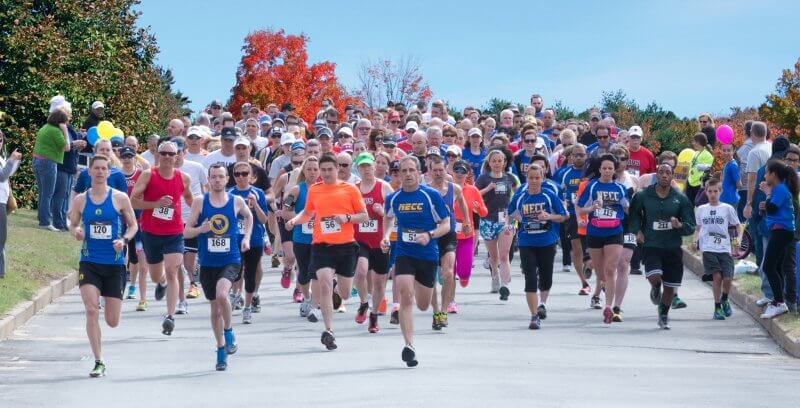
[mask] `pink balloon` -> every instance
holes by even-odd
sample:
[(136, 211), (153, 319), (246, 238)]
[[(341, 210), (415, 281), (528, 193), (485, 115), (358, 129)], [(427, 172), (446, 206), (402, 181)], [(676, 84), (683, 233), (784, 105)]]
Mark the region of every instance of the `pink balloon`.
[(733, 141), (734, 133), (733, 129), (729, 125), (725, 124), (720, 126), (716, 129), (716, 137), (719, 142), (724, 145), (730, 144)]

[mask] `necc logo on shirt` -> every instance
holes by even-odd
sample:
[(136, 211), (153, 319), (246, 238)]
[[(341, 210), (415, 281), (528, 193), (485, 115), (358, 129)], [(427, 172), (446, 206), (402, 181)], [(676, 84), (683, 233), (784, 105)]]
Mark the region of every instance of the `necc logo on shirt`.
[(522, 210), (522, 211), (524, 215), (540, 213), (540, 212), (544, 211), (545, 203), (531, 203), (529, 204), (524, 204)]
[(422, 212), (423, 208), (423, 204), (421, 203), (405, 203), (403, 204), (399, 204), (398, 209), (398, 211), (403, 212)]

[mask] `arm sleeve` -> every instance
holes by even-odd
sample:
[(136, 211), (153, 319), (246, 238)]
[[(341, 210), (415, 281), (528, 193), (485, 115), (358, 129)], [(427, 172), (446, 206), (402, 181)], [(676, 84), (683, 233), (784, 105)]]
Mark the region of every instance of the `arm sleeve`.
[(737, 210), (730, 205), (726, 205), (728, 206), (728, 222), (729, 226), (735, 226), (740, 224), (740, 222), (738, 218)]
[(5, 182), (15, 173), (19, 166), (20, 162), (16, 160), (8, 160), (5, 165), (0, 171), (0, 182)]

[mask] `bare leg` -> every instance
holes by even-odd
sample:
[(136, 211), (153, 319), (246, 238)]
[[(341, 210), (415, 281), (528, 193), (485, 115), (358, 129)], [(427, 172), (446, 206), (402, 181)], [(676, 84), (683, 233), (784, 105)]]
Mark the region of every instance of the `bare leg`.
[(623, 248), (617, 267), (617, 274), (615, 284), (615, 293), (613, 305), (616, 307), (621, 307), (628, 285), (628, 278), (630, 267), (630, 261), (633, 254), (633, 249)]
[(713, 271), (713, 278), (712, 291), (713, 295), (714, 303), (720, 303), (721, 299), (722, 285), (722, 277), (720, 271)]
[(334, 270), (331, 268), (322, 268), (316, 271), (317, 278), (316, 280), (319, 290), (314, 292), (315, 294), (319, 293), (319, 296), (314, 296), (316, 302), (318, 303), (322, 313), (326, 331), (327, 330), (332, 330), (332, 321), (333, 305), (332, 301), (333, 281)]
[(509, 253), (513, 240), (513, 232), (506, 230), (499, 235), (497, 242), (497, 247), (499, 262), (499, 271), (501, 280), (501, 284), (506, 286), (510, 283), (511, 279)]
[[(536, 314), (537, 312), (539, 302), (538, 297), (539, 299), (537, 292), (525, 292), (527, 304), (532, 315)], [(542, 296), (542, 302), (544, 303), (546, 300), (546, 296)]]
[(89, 284), (80, 285), (81, 296), (85, 307), (86, 323), (86, 330), (92, 352), (94, 356), (95, 360), (102, 360), (101, 345), (101, 332), (99, 324), (99, 304), (100, 290), (93, 285)]
[(598, 297), (600, 294), (601, 284), (604, 279), (603, 270), (604, 261), (603, 250), (598, 248), (590, 248), (589, 252), (593, 265), (595, 265), (596, 283), (594, 292), (592, 296)]
[(388, 275), (385, 274), (383, 275), (378, 274), (371, 270), (370, 274), (372, 277), (372, 310), (377, 313), (378, 308), (385, 296), (386, 284)]
[(575, 270), (581, 282), (582, 287), (589, 285), (583, 273), (584, 266), (583, 259), (583, 252), (582, 243), (580, 239), (571, 240), (572, 246), (571, 256), (572, 258), (572, 262), (575, 268)]
[(354, 279), (354, 284), (358, 291), (359, 298), (361, 303), (365, 303), (367, 300), (368, 288), (368, 284), (367, 280), (369, 263), (368, 258), (363, 257), (359, 257), (357, 261), (355, 274)]
[(602, 263), (604, 271), (603, 273), (604, 279), (606, 283), (605, 288), (606, 291), (605, 302), (606, 307), (612, 307), (614, 301), (617, 275), (617, 267), (622, 249), (622, 245), (608, 245), (604, 247), (603, 252), (604, 262)]
[(446, 309), (454, 299), (455, 287), (454, 267), (455, 261), (455, 252), (448, 252), (441, 257), (440, 262), (441, 262), (440, 273), (442, 273), (443, 280), (442, 291), (442, 309)]
[(178, 279), (179, 271), (183, 258), (181, 253), (164, 254), (164, 263), (166, 271), (167, 281), (167, 311), (170, 316), (174, 315), (177, 304), (179, 294)]

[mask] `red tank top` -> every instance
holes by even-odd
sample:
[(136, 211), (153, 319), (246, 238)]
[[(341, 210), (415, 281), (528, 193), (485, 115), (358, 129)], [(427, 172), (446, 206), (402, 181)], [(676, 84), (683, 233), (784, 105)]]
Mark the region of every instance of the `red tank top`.
[(139, 177), (141, 174), (141, 169), (137, 167), (131, 175), (125, 175), (126, 179), (127, 191), (129, 198), (131, 194), (136, 182), (137, 182)]
[[(373, 208), (374, 204), (384, 205), (384, 199), (382, 193), (382, 183), (376, 179), (375, 186), (367, 193), (362, 193), (362, 198), (365, 204), (369, 218), (367, 222), (358, 224), (355, 233), (355, 237), (356, 241), (365, 245), (372, 249), (380, 248), (380, 243), (383, 237), (383, 217), (378, 215)], [(361, 183), (357, 184), (359, 190)]]
[(143, 196), (144, 201), (157, 201), (162, 197), (167, 195), (172, 197), (172, 205), (168, 207), (164, 207), (153, 209), (147, 209), (143, 210), (141, 218), (141, 229), (151, 234), (164, 236), (182, 234), (184, 228), (181, 216), (181, 203), (184, 187), (182, 176), (180, 171), (175, 169), (172, 179), (166, 179), (161, 177), (157, 168), (152, 168), (151, 177)]

